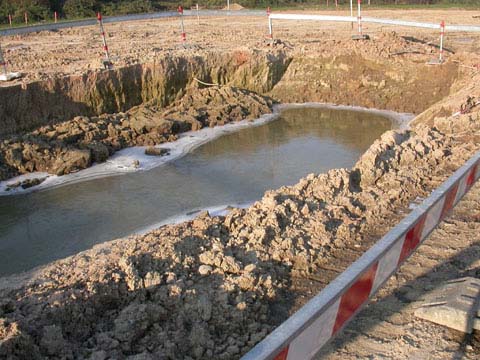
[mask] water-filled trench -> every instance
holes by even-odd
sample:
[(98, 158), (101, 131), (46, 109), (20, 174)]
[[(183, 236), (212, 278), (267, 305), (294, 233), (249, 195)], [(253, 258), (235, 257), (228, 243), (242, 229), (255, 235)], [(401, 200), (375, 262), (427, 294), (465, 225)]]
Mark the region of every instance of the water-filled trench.
[(317, 107), (295, 107), (284, 109), (276, 120), (254, 127), (249, 127), (217, 138), (199, 147), (182, 157), (147, 171), (94, 179), (26, 194), (0, 198), (0, 276), (27, 270), (39, 265), (80, 252), (96, 244), (144, 230), (161, 223), (180, 219), (201, 209), (222, 209), (229, 205), (247, 204), (260, 198), (266, 190), (296, 183), (300, 178), (310, 173), (321, 173), (333, 168), (351, 167), (372, 142), (387, 130), (398, 125), (395, 121), (378, 113)]

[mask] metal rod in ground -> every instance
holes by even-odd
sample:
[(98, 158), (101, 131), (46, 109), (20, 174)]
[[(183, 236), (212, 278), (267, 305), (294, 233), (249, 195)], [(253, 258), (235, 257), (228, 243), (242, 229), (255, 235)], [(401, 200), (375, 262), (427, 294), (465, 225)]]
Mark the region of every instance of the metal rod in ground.
[(357, 6), (358, 10), (358, 17), (357, 15), (358, 23), (358, 32), (361, 37), (362, 35), (362, 31), (361, 14), (361, 0), (358, 0)]
[[(350, 0), (350, 15), (353, 19), (353, 0)], [(351, 25), (352, 31), (353, 29), (353, 24), (354, 24), (352, 21)]]
[(113, 65), (113, 64), (110, 59), (108, 47), (106, 39), (106, 36), (103, 25), (103, 21), (101, 13), (97, 13), (97, 19), (99, 23), (102, 38), (104, 54), (105, 54), (105, 58), (103, 62), (105, 69), (110, 69)]
[(9, 22), (10, 27), (12, 27), (12, 15), (9, 14), (8, 16)]
[(269, 26), (269, 37), (272, 44), (273, 46), (273, 29), (272, 18), (270, 16), (271, 12), (270, 7), (267, 7), (268, 24)]
[(3, 70), (3, 72), (6, 76), (7, 74), (7, 67), (6, 62), (4, 58), (2, 48), (0, 43), (0, 66)]
[(443, 47), (445, 31), (445, 21), (442, 21), (440, 25), (441, 30), (440, 37), (440, 47), (439, 62), (442, 63), (443, 61)]
[(178, 12), (180, 16), (181, 24), (181, 38), (183, 43), (187, 42), (186, 41), (186, 35), (184, 26), (183, 13), (183, 7), (181, 6), (178, 7)]
[(55, 10), (54, 15), (54, 22), (57, 23), (58, 19), (58, 14)]
[(25, 24), (28, 25), (28, 14), (26, 11), (24, 14)]
[(196, 6), (197, 20), (198, 25), (200, 25), (199, 9), (199, 5), (197, 2)]

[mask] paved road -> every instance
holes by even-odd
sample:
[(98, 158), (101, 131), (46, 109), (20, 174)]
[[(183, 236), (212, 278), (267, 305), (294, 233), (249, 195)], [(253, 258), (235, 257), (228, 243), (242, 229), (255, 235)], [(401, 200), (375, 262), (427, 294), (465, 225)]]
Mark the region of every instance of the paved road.
[[(17, 35), (42, 31), (51, 31), (68, 28), (89, 26), (97, 24), (97, 20), (92, 18), (83, 20), (70, 21), (55, 23), (33, 25), (26, 27), (22, 27), (0, 30), (0, 36)], [(104, 17), (104, 23), (111, 23), (129, 21), (146, 20), (163, 18), (176, 17), (180, 15), (175, 11), (168, 12), (162, 12), (141, 14), (137, 14), (120, 16)], [(236, 11), (214, 10), (200, 10), (199, 14), (203, 17), (208, 16), (266, 16), (266, 11), (260, 10), (244, 10)], [(192, 10), (185, 10), (185, 16), (197, 16), (196, 11)]]

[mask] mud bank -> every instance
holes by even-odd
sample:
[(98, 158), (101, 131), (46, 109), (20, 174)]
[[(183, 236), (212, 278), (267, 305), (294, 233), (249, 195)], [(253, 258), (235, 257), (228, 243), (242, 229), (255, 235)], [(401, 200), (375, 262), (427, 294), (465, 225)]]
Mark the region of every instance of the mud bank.
[[(103, 163), (118, 150), (134, 146), (148, 146), (144, 153), (151, 156), (159, 156), (168, 155), (168, 150), (153, 147), (156, 145), (177, 140), (180, 134), (189, 131), (196, 131), (206, 127), (211, 127), (244, 120), (253, 120), (271, 112), (273, 100), (248, 91), (230, 87), (215, 87), (203, 89), (191, 89), (182, 98), (166, 108), (151, 104), (145, 104), (123, 113), (93, 117), (82, 116), (59, 124), (44, 126), (20, 136), (12, 136), (0, 142), (0, 181), (23, 174), (34, 172), (43, 172), (60, 176), (84, 169), (95, 163)], [(138, 161), (128, 165), (140, 167)], [(21, 183), (20, 186), (27, 187), (32, 183)]]
[(92, 116), (107, 113), (123, 112), (135, 106), (149, 102), (160, 107), (164, 107), (181, 98), (189, 88), (198, 86), (195, 78), (208, 83), (224, 84), (260, 93), (266, 93), (279, 81), (291, 59), (284, 52), (234, 51), (227, 53), (213, 52), (195, 56), (167, 55), (156, 58), (153, 63), (133, 65), (108, 71), (90, 71), (83, 75), (59, 77), (0, 88), (0, 135), (21, 133), (42, 126), (69, 120), (76, 116)]

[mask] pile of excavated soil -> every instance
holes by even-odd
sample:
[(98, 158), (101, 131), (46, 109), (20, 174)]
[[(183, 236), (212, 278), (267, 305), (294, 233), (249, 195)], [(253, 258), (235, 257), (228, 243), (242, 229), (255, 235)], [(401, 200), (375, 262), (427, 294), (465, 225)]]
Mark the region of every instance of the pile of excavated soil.
[(230, 7), (225, 7), (221, 10), (227, 10), (236, 11), (246, 9), (243, 6), (237, 3), (232, 3), (234, 4), (230, 4)]
[(8, 138), (0, 142), (0, 181), (17, 175), (37, 171), (46, 172), (58, 175), (63, 175), (86, 168), (94, 162), (103, 162), (116, 151), (129, 146), (152, 146), (177, 139), (177, 134), (191, 130), (198, 130), (204, 127), (210, 127), (243, 120), (252, 120), (270, 112), (273, 104), (272, 100), (249, 91), (236, 88), (218, 86), (201, 89), (190, 89), (186, 95), (166, 108), (147, 104), (132, 109), (124, 113), (108, 114), (97, 117), (77, 117), (69, 121), (43, 127), (28, 133)]
[(388, 222), (398, 208), (404, 208), (418, 196), (425, 196), (479, 148), (480, 132), (480, 113), (477, 108), (473, 113), (452, 117), (436, 117), (433, 128), (419, 123), (413, 130), (386, 132), (362, 157), (352, 170), (334, 170), (322, 175), (310, 175), (295, 185), (267, 192), (263, 198), (248, 209), (235, 209), (227, 216), (210, 217), (207, 212), (190, 222), (166, 226), (142, 236), (135, 236), (97, 246), (90, 250), (54, 263), (35, 273), (29, 274), (24, 282), (14, 277), (2, 279), (0, 294), (0, 356), (12, 358), (83, 358), (104, 359), (211, 358), (228, 359), (240, 357), (305, 301), (302, 292), (295, 293), (295, 284), (303, 279), (326, 277), (319, 265), (327, 263), (333, 249), (364, 247), (371, 232), (377, 232), (381, 223), (385, 233), (392, 224)]

